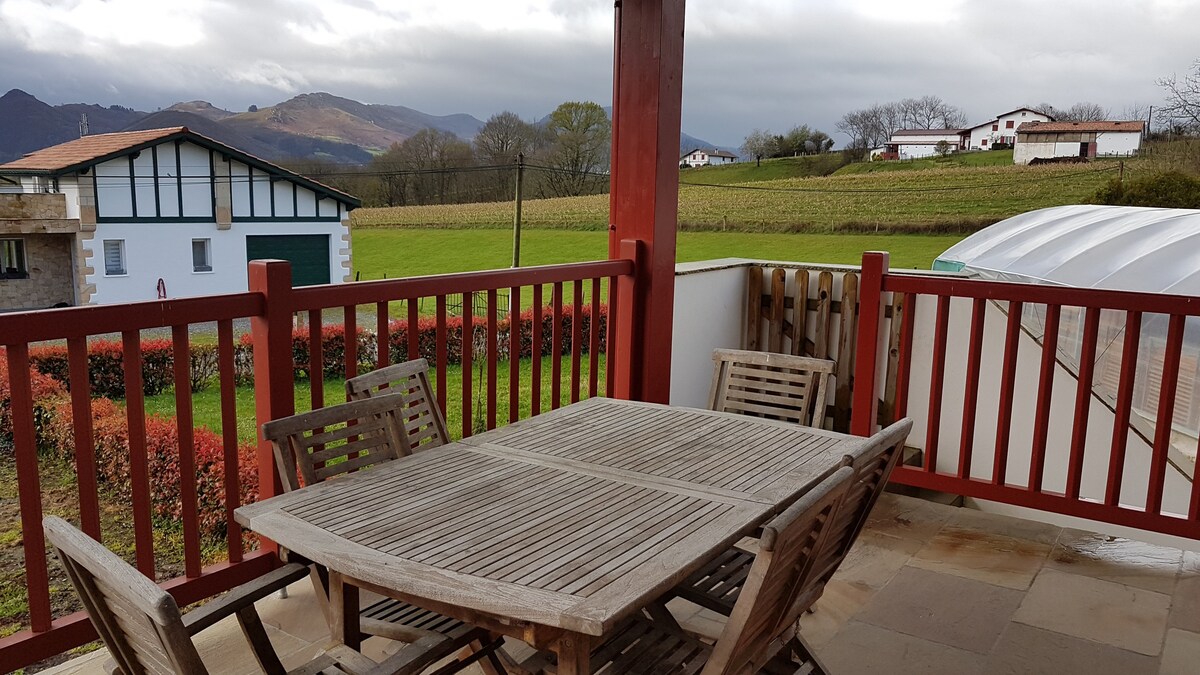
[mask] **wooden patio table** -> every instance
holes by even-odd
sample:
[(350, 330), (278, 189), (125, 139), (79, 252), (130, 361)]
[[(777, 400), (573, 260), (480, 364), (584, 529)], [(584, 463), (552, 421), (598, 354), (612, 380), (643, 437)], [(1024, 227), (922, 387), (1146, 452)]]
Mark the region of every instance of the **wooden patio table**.
[(603, 398), (594, 398), (457, 442), (237, 509), (237, 522), (330, 570), (334, 635), (351, 646), (358, 647), (358, 589), (363, 588), (451, 616), (558, 653), (560, 674), (589, 673), (589, 649), (623, 619), (647, 606), (694, 570), (726, 550), (838, 467), (844, 455), (866, 439), (740, 415)]

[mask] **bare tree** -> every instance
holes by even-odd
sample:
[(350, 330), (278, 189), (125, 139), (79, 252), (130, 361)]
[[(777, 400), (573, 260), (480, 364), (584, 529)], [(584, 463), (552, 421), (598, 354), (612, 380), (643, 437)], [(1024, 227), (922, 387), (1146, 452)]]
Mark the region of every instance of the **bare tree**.
[(1085, 122), (1106, 120), (1110, 118), (1110, 114), (1108, 110), (1098, 104), (1089, 102), (1079, 102), (1074, 104), (1060, 115), (1057, 119), (1061, 121), (1078, 121)]
[(868, 108), (852, 111), (845, 114), (836, 124), (837, 129), (851, 138), (850, 146), (876, 147), (889, 138), (894, 129), (889, 129), (883, 118), (883, 111), (878, 104)]
[(565, 102), (552, 112), (547, 123), (547, 128), (552, 140), (548, 163), (555, 170), (546, 175), (545, 187), (555, 196), (574, 196), (594, 192), (599, 184), (594, 174), (606, 170), (609, 158), (611, 131), (611, 122), (602, 107), (593, 102)]
[(776, 137), (772, 135), (769, 131), (754, 129), (745, 139), (740, 149), (743, 154), (749, 156), (753, 156), (756, 161), (756, 165), (760, 165), (762, 157), (770, 157), (776, 152)]
[(959, 108), (948, 103), (937, 96), (928, 95), (918, 98), (905, 98), (897, 104), (901, 113), (903, 125), (907, 128), (934, 129), (955, 129), (964, 127), (967, 123), (965, 114)]
[[(515, 165), (518, 154), (523, 154), (530, 157), (538, 146), (539, 134), (535, 126), (522, 120), (513, 112), (506, 111), (491, 116), (474, 137), (473, 144), (476, 157), (480, 164), (492, 166)], [(487, 180), (491, 183), (490, 197), (494, 199), (504, 199), (510, 197), (514, 179), (514, 170), (498, 170)]]
[(1200, 130), (1200, 58), (1192, 63), (1192, 69), (1181, 78), (1174, 73), (1168, 77), (1156, 79), (1156, 83), (1166, 91), (1166, 102), (1161, 109), (1161, 115), (1176, 127), (1192, 130)]

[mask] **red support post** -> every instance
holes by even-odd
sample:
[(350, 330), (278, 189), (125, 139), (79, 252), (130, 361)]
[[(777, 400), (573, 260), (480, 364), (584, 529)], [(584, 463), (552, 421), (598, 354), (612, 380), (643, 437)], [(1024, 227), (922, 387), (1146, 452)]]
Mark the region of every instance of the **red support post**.
[(628, 338), (616, 340), (617, 374), (616, 397), (665, 403), (669, 402), (678, 190), (678, 140), (680, 131), (683, 65), (684, 0), (624, 0), (617, 4), (615, 22), (614, 79), (609, 258), (622, 258), (625, 240), (637, 241), (645, 264), (637, 264), (632, 281), (633, 302), (619, 302), (618, 330)]
[[(282, 260), (257, 260), (249, 262), (249, 290), (264, 295), (263, 315), (251, 317), (254, 364), (256, 420), (259, 428), (266, 422), (295, 414), (292, 345), (292, 309), (293, 305), (290, 262)], [(275, 465), (271, 445), (260, 437), (258, 441), (257, 465), (260, 483), (259, 499), (263, 500), (283, 492)], [(264, 546), (274, 548), (272, 543), (264, 541)]]
[(878, 415), (878, 397), (876, 393), (876, 378), (881, 349), (885, 343), (881, 329), (884, 317), (883, 282), (889, 268), (890, 258), (888, 252), (866, 252), (863, 257), (861, 277), (859, 285), (859, 313), (855, 369), (853, 382), (851, 411), (852, 415), (850, 430), (853, 435), (870, 436), (874, 431)]

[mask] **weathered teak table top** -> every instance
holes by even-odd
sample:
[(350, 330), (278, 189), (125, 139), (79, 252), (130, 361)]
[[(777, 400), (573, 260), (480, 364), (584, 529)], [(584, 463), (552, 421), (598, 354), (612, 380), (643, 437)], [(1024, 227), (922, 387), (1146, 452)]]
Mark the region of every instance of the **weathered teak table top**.
[(595, 398), (455, 443), (237, 509), (239, 523), (361, 585), (468, 620), (510, 627), (509, 634), (528, 638), (537, 627), (580, 636), (600, 636), (748, 533), (835, 468), (843, 455), (864, 439), (726, 413)]

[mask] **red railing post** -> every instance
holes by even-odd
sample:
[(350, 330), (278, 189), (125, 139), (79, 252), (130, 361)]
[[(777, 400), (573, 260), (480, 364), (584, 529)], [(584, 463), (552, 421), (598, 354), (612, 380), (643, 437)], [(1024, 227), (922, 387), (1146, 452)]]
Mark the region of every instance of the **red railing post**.
[(869, 436), (874, 432), (878, 413), (878, 397), (876, 393), (876, 379), (881, 347), (887, 339), (881, 330), (884, 317), (883, 282), (889, 268), (890, 258), (888, 252), (864, 252), (859, 287), (859, 313), (851, 407), (852, 416), (850, 430), (853, 435)]
[(618, 306), (618, 330), (634, 341), (618, 340), (616, 367), (625, 371), (617, 374), (616, 397), (665, 403), (669, 400), (678, 196), (678, 157), (682, 93), (684, 0), (624, 0), (616, 7), (609, 258), (627, 257), (623, 251), (625, 240), (637, 240), (645, 264), (637, 264), (632, 281), (636, 303), (621, 297)]
[[(295, 414), (294, 371), (292, 345), (292, 313), (293, 305), (290, 263), (282, 260), (257, 260), (249, 263), (249, 289), (264, 296), (263, 314), (251, 318), (254, 364), (256, 420), (259, 427), (265, 422)], [(282, 489), (270, 444), (259, 436), (258, 442), (257, 465), (260, 484), (259, 499), (265, 499), (281, 493)], [(264, 546), (274, 546), (268, 542), (264, 542)]]

